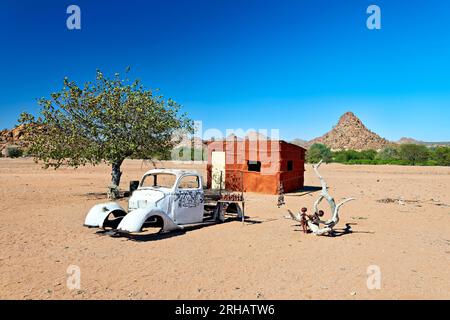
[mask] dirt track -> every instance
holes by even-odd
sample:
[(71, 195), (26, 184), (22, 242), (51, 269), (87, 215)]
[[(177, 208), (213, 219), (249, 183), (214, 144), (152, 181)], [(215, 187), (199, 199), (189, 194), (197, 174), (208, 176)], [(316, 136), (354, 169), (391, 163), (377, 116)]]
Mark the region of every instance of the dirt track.
[[(343, 207), (340, 227), (351, 222), (354, 233), (334, 238), (318, 237), (302, 234), (294, 222), (283, 218), (287, 211), (276, 207), (276, 196), (247, 194), (247, 214), (250, 218), (246, 224), (231, 222), (162, 238), (153, 236), (141, 237), (135, 240), (98, 235), (95, 230), (82, 227), (85, 215), (91, 206), (102, 201), (94, 193), (103, 193), (109, 182), (109, 168), (104, 166), (75, 169), (43, 170), (28, 159), (0, 159), (0, 299), (285, 299), (380, 299), (425, 298), (450, 299), (450, 168), (436, 167), (360, 166), (323, 165), (322, 172), (337, 200), (350, 195), (358, 199)], [(138, 179), (151, 165), (140, 161), (127, 161), (124, 166), (123, 188), (127, 187), (129, 181)], [(311, 208), (318, 193), (301, 193), (286, 196), (287, 207), (297, 211), (302, 205)], [(382, 290), (369, 290), (366, 285), (367, 269), (371, 264), (381, 267)], [(78, 265), (81, 271), (81, 289), (70, 291), (66, 285), (68, 265)], [(309, 166), (306, 173), (306, 185), (317, 186), (318, 182)], [(377, 202), (387, 198), (401, 200)], [(197, 166), (203, 173), (205, 168)]]

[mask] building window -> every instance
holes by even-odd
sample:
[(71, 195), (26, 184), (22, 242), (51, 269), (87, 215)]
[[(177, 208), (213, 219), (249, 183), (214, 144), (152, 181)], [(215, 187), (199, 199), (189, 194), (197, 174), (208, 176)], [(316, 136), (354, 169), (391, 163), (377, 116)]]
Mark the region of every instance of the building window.
[(289, 160), (287, 163), (287, 171), (293, 171), (293, 167), (294, 165), (292, 160)]
[(261, 172), (261, 162), (259, 161), (247, 161), (248, 171), (257, 172)]

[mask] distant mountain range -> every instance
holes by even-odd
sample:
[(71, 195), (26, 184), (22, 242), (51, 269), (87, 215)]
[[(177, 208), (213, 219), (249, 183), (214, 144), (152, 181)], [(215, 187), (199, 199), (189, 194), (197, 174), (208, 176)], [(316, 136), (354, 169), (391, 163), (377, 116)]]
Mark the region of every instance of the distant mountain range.
[[(348, 112), (341, 116), (337, 124), (328, 132), (322, 136), (309, 141), (297, 139), (290, 142), (306, 148), (315, 143), (325, 144), (333, 150), (346, 150), (350, 149), (357, 150), (363, 150), (372, 149), (379, 150), (387, 146), (403, 144), (417, 144), (429, 146), (450, 146), (450, 142), (426, 142), (404, 137), (397, 141), (390, 141), (369, 130), (357, 116), (353, 112)], [(19, 126), (11, 130), (4, 130), (0, 131), (0, 150), (2, 154), (7, 145), (16, 145), (20, 147), (26, 147), (27, 144), (24, 138), (24, 126)], [(194, 148), (199, 149), (206, 148), (206, 142), (199, 138), (194, 138), (194, 140), (185, 140), (178, 144), (178, 147), (190, 147), (194, 144)], [(256, 132), (251, 132), (247, 134), (246, 138), (250, 140), (267, 139), (263, 134)], [(242, 138), (233, 135), (226, 138), (229, 139), (235, 138), (241, 140)]]
[(450, 142), (427, 142), (418, 140), (411, 138), (404, 137), (399, 140), (395, 143), (402, 144), (416, 144), (430, 146), (450, 146)]

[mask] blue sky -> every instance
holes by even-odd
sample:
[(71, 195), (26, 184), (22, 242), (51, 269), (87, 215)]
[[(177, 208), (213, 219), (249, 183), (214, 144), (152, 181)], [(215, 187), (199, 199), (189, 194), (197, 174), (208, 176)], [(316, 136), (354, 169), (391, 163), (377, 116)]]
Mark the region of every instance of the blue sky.
[[(106, 73), (122, 72), (130, 64), (132, 77), (140, 78), (148, 88), (160, 88), (162, 93), (180, 103), (193, 119), (203, 121), (203, 128), (234, 129), (280, 129), (281, 137), (288, 140), (295, 138), (311, 139), (328, 131), (345, 111), (354, 111), (370, 129), (389, 139), (395, 140), (407, 136), (429, 141), (450, 140), (450, 38), (450, 1), (424, 0), (406, 1), (358, 0), (336, 1), (331, 0), (287, 1), (240, 0), (90, 1), (36, 1), (2, 0), (0, 4), (0, 128), (12, 127), (21, 111), (37, 112), (36, 99), (60, 89), (64, 75), (81, 82), (93, 80), (97, 67)], [(66, 29), (66, 8), (71, 4), (79, 5), (82, 12), (82, 29), (73, 31)], [(382, 11), (382, 30), (366, 29), (366, 9), (371, 4), (378, 4)]]

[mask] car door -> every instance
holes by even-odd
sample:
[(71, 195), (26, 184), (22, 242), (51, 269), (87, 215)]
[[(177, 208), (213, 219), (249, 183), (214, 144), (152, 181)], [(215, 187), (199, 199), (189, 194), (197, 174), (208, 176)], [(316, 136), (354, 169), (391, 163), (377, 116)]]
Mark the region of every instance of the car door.
[(174, 216), (176, 224), (189, 224), (203, 222), (204, 206), (204, 196), (201, 179), (199, 175), (185, 174), (178, 181), (175, 193), (175, 198), (173, 203)]

